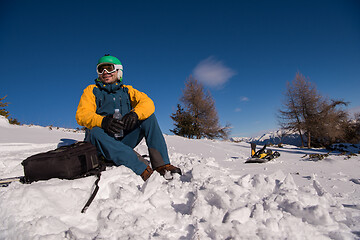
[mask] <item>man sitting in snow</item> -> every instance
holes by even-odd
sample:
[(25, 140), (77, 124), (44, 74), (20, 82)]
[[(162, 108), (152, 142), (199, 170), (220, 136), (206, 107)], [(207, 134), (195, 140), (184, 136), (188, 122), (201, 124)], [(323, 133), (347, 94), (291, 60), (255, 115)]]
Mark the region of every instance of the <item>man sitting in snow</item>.
[[(170, 174), (181, 173), (180, 169), (170, 164), (166, 143), (154, 113), (155, 109), (153, 101), (144, 93), (139, 91), (128, 85), (123, 85), (122, 80), (123, 70), (122, 63), (115, 57), (107, 55), (99, 59), (96, 70), (99, 75), (94, 84), (90, 85), (84, 90), (79, 103), (76, 114), (76, 119), (79, 125), (84, 126), (88, 129), (85, 140), (90, 141), (106, 159), (112, 161), (117, 165), (123, 165), (131, 169), (145, 181), (150, 177), (154, 169), (163, 176)], [(145, 137), (150, 157), (151, 167), (146, 163), (148, 162), (133, 150), (140, 142), (144, 136)], [(117, 108), (123, 116), (121, 120), (112, 117)], [(115, 136), (121, 132), (125, 133), (121, 138)]]

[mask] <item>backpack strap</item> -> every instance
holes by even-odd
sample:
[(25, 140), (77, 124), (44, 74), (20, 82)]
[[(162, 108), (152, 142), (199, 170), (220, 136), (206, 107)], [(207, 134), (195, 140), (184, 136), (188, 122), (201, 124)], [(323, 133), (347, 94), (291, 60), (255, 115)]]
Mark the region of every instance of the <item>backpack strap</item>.
[(90, 197), (81, 211), (81, 213), (85, 213), (90, 205), (94, 199), (99, 189), (99, 185), (98, 184), (100, 180), (101, 174), (102, 171), (106, 169), (106, 164), (103, 160), (99, 158), (99, 164), (98, 168), (89, 173), (91, 173), (91, 175), (96, 175), (97, 177), (97, 178), (94, 184), (95, 186), (95, 188)]
[(90, 197), (81, 211), (81, 213), (85, 213), (90, 205), (94, 199), (99, 189), (98, 183), (99, 183), (101, 175), (101, 174), (100, 170), (98, 174), (97, 173), (97, 178), (94, 184), (95, 184), (95, 188)]

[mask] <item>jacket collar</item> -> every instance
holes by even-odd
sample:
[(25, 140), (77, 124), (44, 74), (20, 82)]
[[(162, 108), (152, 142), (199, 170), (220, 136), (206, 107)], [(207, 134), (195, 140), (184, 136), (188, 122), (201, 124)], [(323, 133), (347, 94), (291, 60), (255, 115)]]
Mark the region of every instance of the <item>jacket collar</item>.
[(117, 82), (111, 84), (107, 84), (102, 82), (98, 79), (96, 79), (95, 82), (98, 88), (102, 90), (104, 90), (110, 93), (114, 93), (115, 92), (121, 88), (123, 84), (119, 81), (115, 81)]

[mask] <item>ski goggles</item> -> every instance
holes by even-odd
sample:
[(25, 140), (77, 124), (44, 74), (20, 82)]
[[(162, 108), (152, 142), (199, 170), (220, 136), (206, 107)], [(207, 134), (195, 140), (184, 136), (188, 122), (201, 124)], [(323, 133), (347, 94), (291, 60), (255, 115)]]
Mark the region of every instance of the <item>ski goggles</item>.
[(97, 67), (97, 73), (99, 74), (103, 74), (105, 70), (108, 73), (112, 73), (116, 71), (117, 70), (114, 64), (110, 63), (102, 63), (104, 64), (99, 64)]

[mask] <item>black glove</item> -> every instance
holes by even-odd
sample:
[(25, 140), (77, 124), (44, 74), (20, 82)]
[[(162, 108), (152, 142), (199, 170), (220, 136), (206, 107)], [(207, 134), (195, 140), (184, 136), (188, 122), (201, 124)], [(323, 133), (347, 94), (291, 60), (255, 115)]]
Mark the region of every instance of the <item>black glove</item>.
[(112, 118), (113, 117), (108, 116), (104, 117), (101, 126), (105, 131), (106, 132), (112, 135), (113, 135), (120, 132), (120, 130), (124, 129), (124, 124), (121, 120)]
[(124, 130), (128, 131), (132, 131), (130, 130), (134, 129), (138, 122), (138, 115), (134, 112), (130, 111), (132, 112), (127, 113), (122, 119), (122, 120), (124, 124)]

